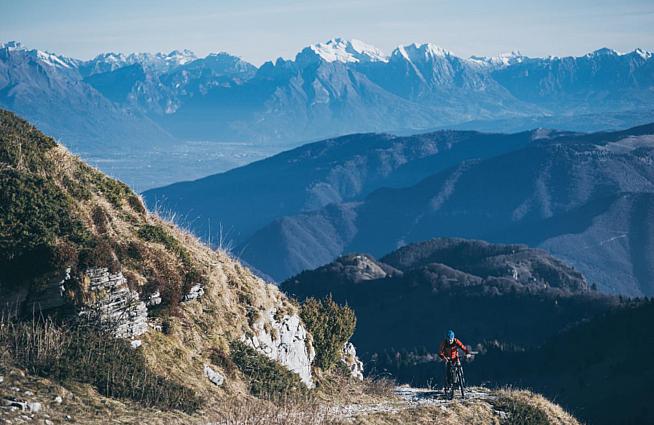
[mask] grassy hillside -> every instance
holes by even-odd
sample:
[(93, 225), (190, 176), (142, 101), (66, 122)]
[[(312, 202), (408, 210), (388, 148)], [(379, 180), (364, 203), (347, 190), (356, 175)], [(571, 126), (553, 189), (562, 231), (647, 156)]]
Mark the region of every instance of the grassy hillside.
[[(11, 113), (0, 111), (0, 296), (3, 319), (0, 336), (4, 350), (0, 359), (3, 376), (14, 376), (18, 383), (35, 380), (38, 387), (44, 379), (80, 397), (80, 415), (90, 414), (83, 406), (101, 402), (97, 397), (111, 397), (128, 404), (120, 408), (127, 409), (133, 402), (159, 410), (173, 409), (188, 414), (211, 408), (217, 401), (230, 397), (250, 397), (252, 377), (248, 370), (239, 368), (247, 358), (265, 370), (265, 357), (257, 353), (238, 357), (232, 345), (244, 336), (256, 334), (260, 326), (270, 326), (265, 314), (272, 309), (279, 317), (296, 314), (299, 308), (279, 292), (275, 286), (266, 284), (223, 252), (211, 250), (188, 233), (147, 212), (138, 196), (123, 184), (86, 165), (54, 141)], [(115, 340), (103, 331), (78, 327), (77, 313), (103, 297), (112, 297), (129, 290), (139, 294), (141, 300), (147, 300), (154, 294), (160, 294), (161, 302), (148, 308), (148, 331), (139, 337), (142, 346), (136, 350), (129, 349), (129, 341)], [(128, 287), (108, 294), (92, 290), (86, 270), (102, 267), (125, 275)], [(280, 366), (271, 373), (286, 387), (295, 386), (296, 375)], [(224, 386), (213, 385), (205, 375), (207, 365), (226, 376)], [(203, 286), (204, 294), (193, 302), (182, 302), (194, 285)], [(175, 390), (168, 402), (162, 401), (158, 388)]]

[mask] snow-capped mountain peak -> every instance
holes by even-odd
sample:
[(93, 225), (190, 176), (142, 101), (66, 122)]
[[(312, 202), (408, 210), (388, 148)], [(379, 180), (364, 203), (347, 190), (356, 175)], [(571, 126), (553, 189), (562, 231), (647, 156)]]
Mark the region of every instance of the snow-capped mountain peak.
[(502, 53), (496, 56), (489, 57), (483, 56), (471, 56), (468, 60), (479, 65), (485, 66), (500, 67), (504, 67), (512, 65), (523, 62), (525, 58), (520, 51), (513, 51), (509, 53)]
[(339, 38), (335, 38), (326, 42), (314, 44), (302, 50), (298, 55), (298, 59), (311, 55), (316, 56), (326, 62), (356, 63), (375, 62), (385, 62), (389, 59), (381, 50), (356, 39), (346, 40)]
[(419, 62), (430, 61), (436, 58), (442, 58), (452, 56), (454, 55), (449, 51), (431, 43), (418, 44), (417, 42), (412, 44), (399, 46), (393, 51), (392, 56), (401, 57), (410, 62)]
[(618, 56), (621, 54), (620, 53), (613, 49), (608, 48), (604, 47), (587, 54), (586, 56), (590, 57), (595, 56)]
[(76, 68), (79, 62), (79, 61), (64, 56), (58, 55), (45, 51), (27, 48), (22, 43), (15, 41), (3, 42), (5, 43), (0, 42), (0, 48), (9, 52), (15, 52), (20, 55), (24, 55), (31, 58), (41, 64), (49, 67), (71, 69)]
[(192, 50), (185, 49), (181, 51), (177, 50), (174, 50), (167, 54), (157, 54), (163, 59), (167, 62), (172, 64), (183, 65), (198, 58)]
[(634, 50), (633, 53), (647, 60), (651, 58), (652, 58), (653, 54), (654, 53), (638, 48)]
[(6, 42), (0, 42), (0, 49), (15, 50), (26, 50), (26, 48), (20, 42), (16, 41), (10, 41)]
[(30, 52), (30, 53), (37, 58), (40, 62), (53, 67), (67, 68), (69, 69), (74, 67), (75, 63), (67, 58), (43, 51), (38, 50), (34, 50)]
[(84, 63), (88, 75), (115, 70), (130, 65), (139, 65), (146, 69), (158, 72), (166, 72), (172, 69), (190, 62), (198, 58), (192, 51), (186, 49), (181, 51), (175, 50), (168, 53), (132, 53), (128, 55), (120, 53), (109, 52), (100, 54), (91, 60)]

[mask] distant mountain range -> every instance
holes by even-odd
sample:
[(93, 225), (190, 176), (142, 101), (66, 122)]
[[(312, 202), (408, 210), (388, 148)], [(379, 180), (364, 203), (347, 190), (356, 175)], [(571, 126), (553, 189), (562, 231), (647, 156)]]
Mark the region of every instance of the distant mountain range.
[(277, 59), (258, 68), (225, 52), (198, 58), (189, 50), (152, 54), (103, 53), (88, 62), (27, 48), (16, 42), (0, 44), (0, 105), (24, 116), (61, 139), (74, 151), (93, 151), (104, 148), (163, 146), (175, 139), (194, 140), (296, 143), (356, 132), (413, 132), (447, 126), (477, 126), (492, 130), (534, 128), (545, 122), (550, 127), (589, 130), (623, 127), (648, 121), (654, 109), (654, 60), (652, 54), (638, 49), (624, 55), (605, 48), (580, 57), (527, 58), (517, 53), (490, 58), (481, 57), (461, 58), (433, 44), (414, 44), (398, 47), (390, 55), (356, 40), (334, 39), (304, 48), (293, 60)]
[(318, 267), (347, 252), (363, 252), (380, 255), (408, 243), (439, 236), (478, 238), (498, 242), (524, 243), (543, 248), (572, 264), (603, 292), (635, 296), (654, 295), (654, 260), (652, 246), (654, 235), (654, 124), (617, 132), (586, 134), (540, 130), (510, 135), (447, 131), (409, 137), (381, 135), (355, 135), (314, 143), (226, 173), (146, 192), (146, 201), (187, 219), (192, 230), (201, 236), (216, 238), (215, 231), (220, 223), (246, 262), (279, 282), (303, 270)]

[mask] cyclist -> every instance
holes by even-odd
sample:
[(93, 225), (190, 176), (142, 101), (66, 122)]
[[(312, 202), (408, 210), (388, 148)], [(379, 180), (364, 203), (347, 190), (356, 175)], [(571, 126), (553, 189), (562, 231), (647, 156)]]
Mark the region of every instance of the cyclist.
[(440, 344), (438, 356), (445, 361), (445, 391), (447, 392), (452, 384), (450, 381), (452, 367), (460, 362), (458, 350), (460, 349), (465, 352), (468, 357), (471, 353), (459, 339), (455, 338), (455, 334), (452, 330), (448, 330), (445, 339)]

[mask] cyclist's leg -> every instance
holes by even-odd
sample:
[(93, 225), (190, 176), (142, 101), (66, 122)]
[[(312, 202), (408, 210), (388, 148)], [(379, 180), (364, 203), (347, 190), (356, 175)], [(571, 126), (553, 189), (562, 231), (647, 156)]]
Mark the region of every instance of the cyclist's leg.
[(445, 386), (446, 390), (447, 390), (452, 387), (453, 383), (452, 377), (452, 373), (453, 371), (451, 362), (447, 361), (445, 364)]

